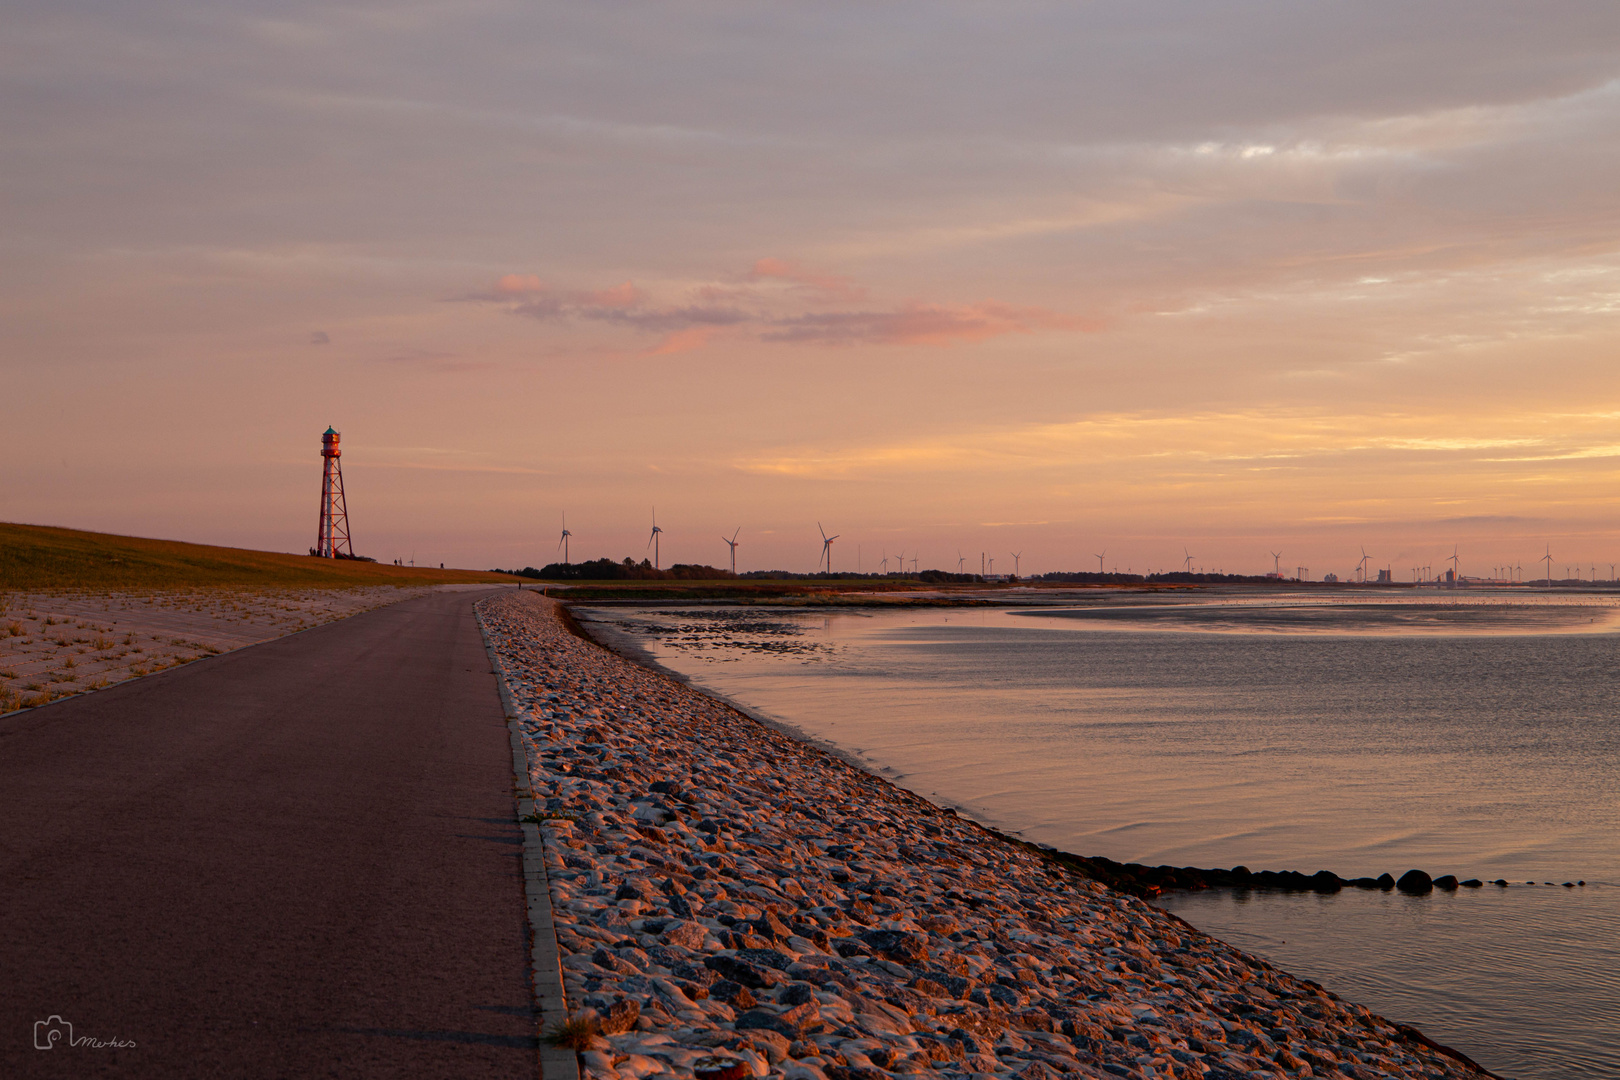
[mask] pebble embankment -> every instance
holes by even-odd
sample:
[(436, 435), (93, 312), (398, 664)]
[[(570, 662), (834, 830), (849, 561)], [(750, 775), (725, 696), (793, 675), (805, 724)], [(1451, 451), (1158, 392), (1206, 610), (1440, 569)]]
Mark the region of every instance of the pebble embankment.
[(527, 738), (572, 1029), (589, 1078), (871, 1080), (913, 1076), (1054, 1078), (1473, 1077), (1479, 1070), (1422, 1037), (1198, 931), (1158, 908), (1068, 870), (1027, 845), (1006, 842), (967, 820), (571, 634), (552, 601), (524, 592), (484, 600), (478, 606)]

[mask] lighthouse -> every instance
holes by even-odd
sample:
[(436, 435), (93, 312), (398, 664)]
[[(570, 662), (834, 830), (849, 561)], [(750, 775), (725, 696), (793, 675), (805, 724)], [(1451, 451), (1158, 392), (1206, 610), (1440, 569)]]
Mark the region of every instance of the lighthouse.
[(340, 460), (340, 434), (330, 426), (322, 436), (322, 453), (324, 464), (319, 532), (316, 547), (311, 550), (311, 554), (327, 558), (354, 558), (349, 532)]

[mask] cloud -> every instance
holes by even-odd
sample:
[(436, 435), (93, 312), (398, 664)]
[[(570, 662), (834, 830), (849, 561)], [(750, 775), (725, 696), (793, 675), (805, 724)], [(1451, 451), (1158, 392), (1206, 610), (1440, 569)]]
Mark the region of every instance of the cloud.
[(705, 345), (715, 332), (716, 327), (706, 326), (695, 326), (676, 331), (667, 336), (662, 343), (648, 351), (647, 355), (669, 355), (693, 351)]
[(1037, 307), (1023, 307), (990, 301), (971, 305), (946, 305), (915, 302), (891, 311), (810, 313), (779, 321), (776, 328), (761, 335), (767, 341), (845, 345), (859, 344), (947, 346), (961, 342), (976, 342), (1003, 335), (1048, 330), (1095, 332), (1103, 328), (1098, 321), (1067, 316)]
[(317, 346), (329, 344), (331, 340), (327, 332), (318, 330), (311, 333), (310, 342), (311, 346)]
[[(887, 309), (827, 310), (827, 303), (865, 299), (866, 290), (842, 276), (812, 272), (784, 259), (762, 258), (743, 277), (744, 285), (708, 282), (686, 287), (696, 303), (658, 305), (649, 292), (629, 281), (601, 290), (560, 289), (533, 274), (513, 273), (498, 278), (491, 292), (472, 294), (465, 299), (501, 303), (509, 313), (545, 321), (595, 321), (666, 336), (648, 355), (666, 355), (700, 349), (723, 330), (733, 330), (763, 342), (818, 345), (943, 346), (981, 341), (1000, 336), (1041, 332), (1098, 332), (1102, 322), (1038, 307), (988, 300), (975, 303), (907, 302)], [(749, 287), (787, 282), (788, 291)]]
[(648, 332), (671, 333), (697, 327), (716, 328), (739, 325), (752, 321), (752, 316), (741, 309), (699, 306), (687, 306), (674, 308), (584, 309), (579, 312), (584, 317), (631, 327)]
[(866, 299), (867, 290), (854, 284), (848, 277), (811, 272), (788, 260), (767, 257), (758, 259), (747, 276), (748, 280), (759, 281), (777, 279), (796, 285), (824, 298), (844, 301), (857, 302)]

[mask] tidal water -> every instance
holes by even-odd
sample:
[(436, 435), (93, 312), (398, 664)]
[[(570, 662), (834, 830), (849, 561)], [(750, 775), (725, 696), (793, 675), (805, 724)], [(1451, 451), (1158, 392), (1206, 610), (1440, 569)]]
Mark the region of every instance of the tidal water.
[(830, 744), (913, 790), (1004, 830), (1071, 851), (1138, 863), (1333, 871), (1346, 878), (1412, 869), (1514, 883), (1420, 897), (1350, 890), (1331, 896), (1224, 890), (1166, 895), (1160, 903), (1194, 924), (1462, 1050), (1496, 1073), (1513, 1078), (1620, 1077), (1620, 608), (1615, 597), (1548, 594), (1405, 595), (1379, 600), (1214, 594), (1195, 601), (1090, 592), (1047, 606), (988, 609), (601, 608), (580, 613), (600, 631), (625, 635), (667, 667), (763, 716)]

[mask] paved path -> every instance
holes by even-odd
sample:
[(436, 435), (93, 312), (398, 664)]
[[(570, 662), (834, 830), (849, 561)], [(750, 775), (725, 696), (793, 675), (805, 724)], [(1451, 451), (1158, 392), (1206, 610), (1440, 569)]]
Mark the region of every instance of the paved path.
[[(470, 608), (477, 593), (438, 593), (0, 721), (0, 1077), (536, 1077), (536, 1054), (510, 744), (493, 676)], [(73, 1025), (74, 1038), (133, 1041), (135, 1048), (34, 1047), (34, 1023), (55, 1014)]]

